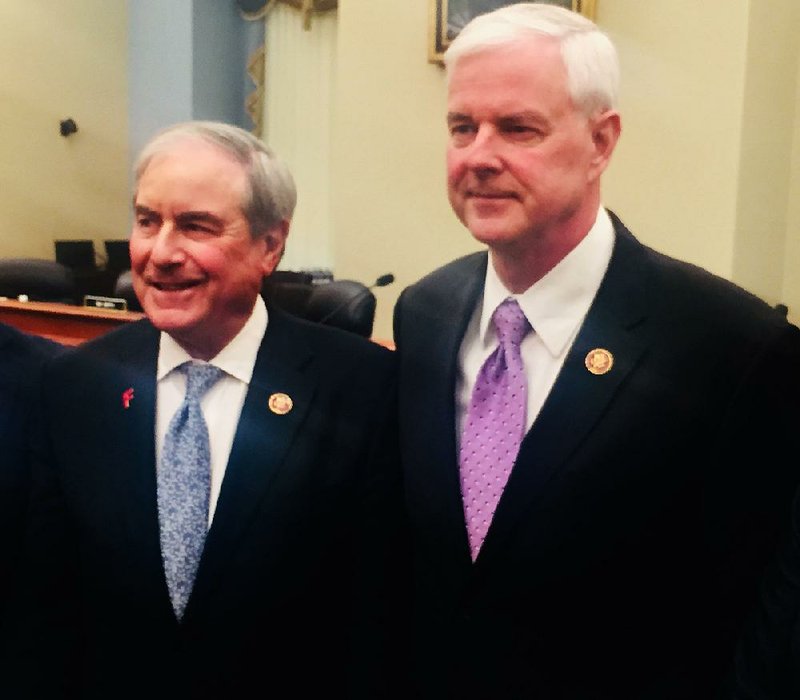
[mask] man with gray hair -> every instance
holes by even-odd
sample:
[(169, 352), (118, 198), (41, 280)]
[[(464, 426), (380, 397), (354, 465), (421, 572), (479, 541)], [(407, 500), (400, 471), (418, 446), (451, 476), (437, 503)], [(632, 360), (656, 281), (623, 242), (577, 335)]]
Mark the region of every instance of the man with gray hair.
[(130, 247), (134, 288), (148, 318), (86, 344), (47, 367), (42, 408), (43, 431), (36, 459), (28, 571), (29, 604), (22, 609), (19, 645), (27, 654), (21, 697), (107, 697), (241, 698), (263, 693), (264, 697), (379, 697), (383, 695), (381, 655), (391, 609), (389, 560), (398, 558), (399, 471), (394, 454), (394, 373), (392, 352), (354, 334), (293, 318), (266, 304), (260, 295), (263, 279), (275, 269), (283, 251), (296, 199), (292, 175), (270, 149), (246, 131), (219, 122), (189, 122), (167, 128), (145, 146), (135, 168), (134, 218)]
[(405, 290), (395, 309), (395, 335), (400, 361), (400, 438), (415, 561), (414, 670), (421, 698), (711, 699), (732, 656), (736, 637), (798, 480), (794, 438), (800, 418), (800, 332), (768, 305), (727, 281), (643, 246), (603, 204), (600, 183), (620, 135), (617, 55), (610, 39), (583, 16), (548, 4), (520, 2), (474, 18), (446, 51), (449, 201), (459, 219), (488, 250), (451, 262)]

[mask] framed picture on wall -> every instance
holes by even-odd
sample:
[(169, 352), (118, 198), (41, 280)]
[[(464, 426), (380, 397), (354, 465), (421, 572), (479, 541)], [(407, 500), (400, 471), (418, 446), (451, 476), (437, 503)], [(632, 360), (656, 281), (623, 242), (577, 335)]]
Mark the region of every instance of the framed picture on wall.
[[(430, 30), (429, 61), (442, 64), (442, 57), (444, 52), (461, 29), (472, 19), (476, 16), (517, 2), (520, 0), (430, 0)], [(539, 0), (578, 12), (594, 20), (595, 0)]]

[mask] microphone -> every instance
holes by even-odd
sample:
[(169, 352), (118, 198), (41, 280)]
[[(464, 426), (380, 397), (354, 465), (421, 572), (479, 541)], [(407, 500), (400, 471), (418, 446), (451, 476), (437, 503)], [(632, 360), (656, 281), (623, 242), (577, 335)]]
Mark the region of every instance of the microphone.
[[(323, 324), (341, 311), (346, 309), (357, 303), (374, 289), (380, 287), (384, 287), (394, 282), (395, 278), (391, 272), (380, 276), (376, 279), (374, 283), (361, 289), (359, 292), (349, 299), (337, 305), (321, 318), (318, 322)], [(326, 284), (333, 284), (336, 282), (330, 282)]]

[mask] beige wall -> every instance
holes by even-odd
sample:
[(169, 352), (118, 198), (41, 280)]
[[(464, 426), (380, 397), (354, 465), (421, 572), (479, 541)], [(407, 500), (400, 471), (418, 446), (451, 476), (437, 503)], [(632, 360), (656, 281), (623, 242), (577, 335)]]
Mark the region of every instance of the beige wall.
[[(0, 147), (0, 256), (54, 257), (54, 239), (92, 238), (98, 241), (127, 236), (128, 217), (127, 92), (127, 33), (126, 2), (103, 0), (30, 0), (28, 2), (0, 2)], [(59, 121), (72, 116), (80, 131), (66, 139), (59, 134)]]
[[(694, 0), (597, 0), (597, 20), (618, 45), (623, 70), (623, 136), (605, 181), (604, 198), (642, 241), (737, 281), (773, 302), (783, 301), (800, 313), (800, 205), (800, 147), (791, 145), (800, 134), (797, 103), (798, 36), (800, 32), (800, 5), (794, 0), (732, 0), (705, 2)], [(437, 266), (476, 247), (449, 210), (444, 187), (444, 77), (441, 67), (426, 62), (429, 0), (393, 3), (370, 0), (341, 0), (334, 159), (335, 251), (337, 275), (369, 280), (386, 271), (395, 272), (396, 284), (380, 291), (376, 335), (391, 336), (391, 307), (403, 287)]]
[[(738, 192), (736, 203), (735, 253), (732, 278), (737, 282), (771, 302), (784, 301), (789, 304), (794, 316), (800, 313), (800, 298), (789, 299), (784, 277), (783, 257), (791, 231), (788, 227), (789, 206), (792, 196), (791, 184), (792, 150), (795, 129), (800, 113), (795, 113), (797, 71), (799, 54), (800, 4), (795, 0), (767, 3), (752, 0), (750, 10), (742, 126)], [(795, 187), (793, 196), (796, 200), (798, 191)]]
[(339, 11), (337, 98), (335, 112), (334, 191), (335, 243), (334, 254), (337, 276), (371, 281), (384, 272), (394, 272), (395, 284), (377, 291), (378, 305), (375, 334), (391, 338), (391, 309), (402, 288), (449, 259), (478, 248), (451, 213), (446, 197), (444, 165), (445, 136), (445, 86), (442, 68), (427, 62), (428, 0), (406, 0), (402, 3), (370, 0), (342, 0)]
[(796, 76), (796, 85), (794, 99), (794, 127), (790, 166), (789, 189), (789, 196), (787, 214), (787, 231), (785, 252), (783, 260), (783, 296), (790, 307), (789, 317), (796, 323), (800, 323), (800, 69)]
[[(715, 0), (707, 3), (694, 0), (597, 0), (597, 19), (618, 45), (623, 67), (623, 137), (605, 181), (604, 198), (644, 242), (737, 281), (770, 300), (788, 303), (793, 321), (800, 319), (800, 43), (800, 4), (793, 0)], [(0, 5), (0, 129), (0, 255), (53, 256), (53, 239), (125, 237), (128, 225), (126, 3), (103, 0), (35, 1)], [(427, 61), (429, 0), (340, 0), (333, 157), (334, 249), (337, 276), (369, 281), (388, 271), (396, 274), (396, 283), (380, 291), (376, 335), (391, 337), (391, 307), (402, 288), (448, 260), (478, 248), (450, 211), (444, 186), (444, 76), (442, 68)], [(66, 140), (58, 134), (58, 121), (68, 115), (77, 121), (80, 131)]]
[(737, 183), (744, 58), (742, 51), (746, 36), (746, 1), (728, 1), (723, 15), (718, 3), (704, 3), (694, 0), (641, 3), (631, 0), (599, 0), (597, 22), (607, 30), (619, 49), (622, 72), (621, 107), (623, 134), (605, 181), (605, 204), (616, 211), (641, 240), (677, 257), (689, 259), (719, 274), (730, 274), (733, 254), (734, 207)]

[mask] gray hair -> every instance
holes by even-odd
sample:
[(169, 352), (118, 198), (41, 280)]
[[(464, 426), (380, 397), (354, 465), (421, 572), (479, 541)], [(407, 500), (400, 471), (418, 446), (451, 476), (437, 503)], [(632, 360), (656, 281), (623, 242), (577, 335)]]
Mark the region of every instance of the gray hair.
[(198, 139), (219, 148), (244, 167), (247, 178), (248, 190), (242, 203), (242, 211), (248, 223), (252, 237), (257, 238), (284, 220), (291, 220), (295, 208), (297, 196), (294, 180), (288, 167), (269, 147), (252, 134), (238, 127), (226, 123), (210, 121), (189, 121), (170, 126), (158, 132), (143, 148), (136, 161), (134, 168), (134, 194), (138, 189), (140, 179), (153, 158), (183, 139)]
[(618, 101), (620, 73), (617, 52), (609, 37), (586, 17), (561, 7), (542, 3), (522, 2), (479, 15), (472, 19), (457, 36), (444, 54), (444, 62), (449, 75), (460, 58), (489, 49), (512, 46), (538, 36), (550, 37), (558, 41), (566, 70), (569, 93), (575, 105), (589, 116), (599, 111), (616, 108)]

